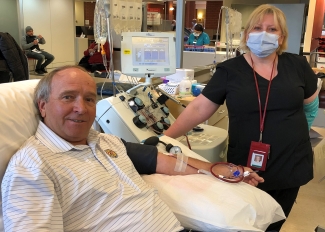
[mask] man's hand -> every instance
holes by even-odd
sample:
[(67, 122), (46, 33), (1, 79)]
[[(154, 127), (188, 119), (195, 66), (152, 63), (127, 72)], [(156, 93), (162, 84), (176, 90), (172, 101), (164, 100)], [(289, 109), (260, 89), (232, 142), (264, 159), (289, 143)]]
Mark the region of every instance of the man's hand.
[(37, 45), (38, 43), (38, 39), (35, 39), (33, 42), (34, 45)]
[(261, 177), (255, 172), (250, 168), (246, 167), (244, 167), (244, 171), (246, 172), (247, 170), (250, 174), (248, 176), (244, 177), (243, 182), (247, 183), (253, 186), (257, 186), (259, 182), (260, 183), (263, 183), (264, 181), (265, 180)]
[(40, 39), (44, 38), (40, 35), (38, 35), (38, 38)]

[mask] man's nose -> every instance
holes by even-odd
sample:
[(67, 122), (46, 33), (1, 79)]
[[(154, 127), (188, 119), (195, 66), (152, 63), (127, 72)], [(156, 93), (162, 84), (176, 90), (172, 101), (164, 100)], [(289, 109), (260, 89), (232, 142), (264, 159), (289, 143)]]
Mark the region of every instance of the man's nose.
[(75, 102), (74, 106), (74, 110), (80, 114), (82, 114), (86, 112), (87, 112), (88, 108), (87, 110), (87, 102), (83, 99), (77, 99)]

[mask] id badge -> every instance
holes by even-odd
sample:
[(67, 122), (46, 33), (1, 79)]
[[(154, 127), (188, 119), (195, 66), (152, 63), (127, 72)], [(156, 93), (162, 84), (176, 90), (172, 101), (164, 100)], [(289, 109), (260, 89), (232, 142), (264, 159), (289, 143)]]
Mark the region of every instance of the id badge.
[(249, 167), (254, 170), (256, 170), (265, 171), (266, 167), (266, 165), (270, 152), (270, 145), (265, 143), (252, 141), (251, 144), (247, 163), (247, 167)]

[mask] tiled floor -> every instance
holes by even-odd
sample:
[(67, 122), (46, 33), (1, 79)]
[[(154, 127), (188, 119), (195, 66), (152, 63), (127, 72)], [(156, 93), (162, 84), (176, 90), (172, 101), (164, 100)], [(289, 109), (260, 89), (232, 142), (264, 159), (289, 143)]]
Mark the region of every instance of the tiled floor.
[[(318, 225), (325, 227), (325, 179), (321, 182), (318, 181), (325, 176), (325, 128), (315, 128), (313, 129), (322, 135), (322, 138), (312, 140), (312, 143), (316, 145), (314, 149), (315, 155), (315, 175), (314, 179), (304, 186), (301, 187), (296, 203), (293, 208), (287, 220), (283, 226), (280, 232), (313, 232)], [(36, 75), (31, 75), (29, 79), (39, 79), (43, 77)], [(103, 78), (95, 78), (96, 83), (105, 81)]]

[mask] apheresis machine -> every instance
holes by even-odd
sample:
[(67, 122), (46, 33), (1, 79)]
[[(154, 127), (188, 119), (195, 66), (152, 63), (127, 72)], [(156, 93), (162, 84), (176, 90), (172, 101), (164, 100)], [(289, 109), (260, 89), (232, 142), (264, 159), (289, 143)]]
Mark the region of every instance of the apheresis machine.
[[(104, 132), (116, 135), (130, 142), (141, 142), (150, 137), (163, 135), (164, 132), (175, 120), (165, 103), (169, 99), (176, 101), (175, 97), (171, 96), (162, 90), (152, 85), (152, 78), (167, 76), (176, 73), (175, 43), (176, 39), (174, 33), (162, 32), (126, 32), (122, 34), (121, 49), (121, 72), (125, 75), (133, 77), (141, 77), (145, 78), (145, 82), (141, 83), (126, 91), (122, 91), (117, 88), (117, 95), (101, 100), (97, 104), (96, 120)], [(221, 161), (225, 161), (226, 148), (228, 134), (226, 130), (203, 124), (201, 124), (199, 130), (190, 132), (187, 137), (183, 136), (176, 139), (186, 146), (190, 145), (191, 149), (195, 152), (212, 162)]]

